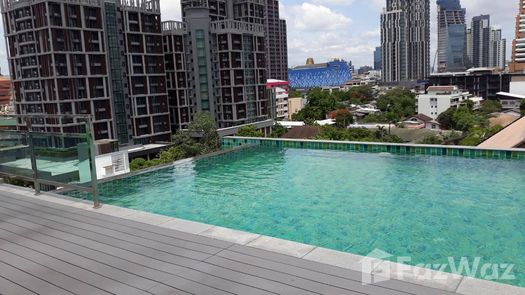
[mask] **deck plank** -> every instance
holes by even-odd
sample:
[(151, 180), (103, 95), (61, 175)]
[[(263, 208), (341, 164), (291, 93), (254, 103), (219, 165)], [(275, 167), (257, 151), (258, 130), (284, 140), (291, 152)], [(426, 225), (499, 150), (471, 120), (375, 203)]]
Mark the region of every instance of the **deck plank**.
[(42, 218), (59, 223), (68, 225), (80, 229), (100, 234), (105, 236), (117, 238), (126, 242), (138, 244), (148, 247), (163, 245), (160, 249), (170, 252), (180, 250), (180, 248), (212, 255), (221, 251), (223, 249), (188, 241), (157, 235), (153, 237), (147, 233), (138, 230), (130, 229), (123, 231), (118, 230), (113, 224), (95, 225), (89, 220), (80, 221), (58, 211), (49, 211), (44, 208), (40, 208), (35, 205), (25, 206), (1, 200), (0, 206), (4, 208), (13, 210), (30, 215)]
[(6, 279), (0, 276), (0, 294), (19, 295), (34, 295), (37, 294), (25, 288)]
[(74, 294), (67, 291), (49, 283), (39, 278), (25, 272), (17, 268), (5, 263), (0, 260), (0, 274), (5, 278), (17, 283), (19, 285), (23, 286), (31, 291), (36, 294), (44, 294), (69, 295)]
[[(321, 273), (337, 278), (348, 279), (358, 281), (362, 281), (362, 274), (357, 271), (347, 269), (303, 259), (297, 259), (293, 257), (260, 249), (238, 245), (234, 245), (227, 250), (230, 251), (266, 260), (267, 261), (281, 263)], [(373, 285), (392, 290), (403, 292), (410, 294), (433, 295), (450, 295), (455, 293), (445, 291), (407, 282), (396, 280), (391, 280), (373, 284)]]
[[(55, 258), (59, 258), (63, 259), (69, 263), (89, 269), (102, 272), (107, 276), (115, 275), (115, 279), (124, 280), (137, 288), (141, 287), (144, 291), (155, 286), (160, 283), (176, 288), (183, 286), (193, 285), (194, 289), (188, 291), (203, 290), (203, 294), (210, 293), (217, 294), (221, 293), (221, 289), (229, 291), (239, 291), (238, 294), (267, 294), (249, 286), (239, 284), (234, 281), (229, 281), (207, 275), (194, 270), (166, 263), (146, 257), (136, 260), (142, 264), (142, 265), (99, 252), (88, 249), (77, 245), (45, 236), (41, 234), (35, 234), (31, 237), (35, 240), (26, 239), (18, 234), (23, 234), (23, 228), (16, 229), (15, 227), (0, 223), (0, 240), (4, 239), (18, 242), (34, 250), (38, 249)], [(72, 253), (78, 256), (83, 263), (90, 264), (94, 264), (100, 266), (101, 270), (96, 269), (92, 266), (83, 264), (77, 264), (78, 262), (73, 259)], [(136, 274), (140, 276), (131, 281), (126, 279), (129, 274)], [(4, 231), (4, 227), (13, 230), (16, 234)], [(200, 281), (206, 281), (206, 284), (199, 284)], [(54, 254), (51, 249), (55, 248)], [(200, 285), (209, 285), (207, 287)]]
[(361, 293), (368, 294), (401, 295), (405, 293), (372, 286), (364, 286), (361, 282), (338, 278), (320, 273), (280, 263), (267, 261), (263, 259), (256, 258), (234, 253), (234, 252), (225, 251), (216, 256), (212, 257), (206, 261), (215, 265), (220, 265), (240, 271), (245, 271), (263, 277), (280, 282), (296, 286), (300, 286), (309, 290), (323, 294), (357, 294)]
[[(39, 200), (26, 197), (26, 196), (9, 193), (7, 196), (7, 200), (15, 200), (30, 204), (34, 204), (42, 208), (53, 209), (68, 213), (66, 216), (70, 217), (76, 221), (75, 217), (82, 218), (88, 218), (97, 225), (105, 226), (109, 221), (114, 229), (122, 229), (127, 231), (131, 229), (142, 231), (146, 233), (159, 235), (173, 238), (181, 240), (187, 240), (194, 243), (198, 243), (212, 247), (223, 249), (227, 248), (233, 245), (232, 243), (211, 238), (168, 229), (135, 221), (127, 219), (119, 218), (100, 213), (94, 212), (54, 203), (48, 202), (43, 203)], [(5, 193), (0, 190), (0, 199)], [(89, 219), (81, 219), (85, 221)]]
[[(13, 244), (6, 246), (4, 242), (0, 247), (0, 259), (4, 262), (16, 267), (21, 270), (34, 276), (37, 275), (42, 279), (48, 282), (53, 282), (56, 286), (72, 292), (76, 294), (91, 294), (95, 295), (100, 294), (111, 294), (102, 290), (59, 272), (57, 272), (50, 268), (48, 268), (26, 258), (30, 256), (21, 247), (13, 251), (12, 248), (17, 247)], [(13, 254), (17, 251), (20, 255)], [(11, 250), (14, 252), (9, 252), (4, 250)]]
[[(0, 220), (5, 222), (0, 223), (0, 227), (9, 230), (18, 228), (30, 231), (34, 234), (33, 238), (43, 235), (59, 240), (55, 242), (60, 245), (61, 241), (74, 245), (78, 245), (86, 248), (131, 261), (141, 260), (148, 258), (161, 265), (164, 263), (188, 267), (197, 264), (203, 260), (210, 257), (209, 255), (195, 259), (188, 258), (157, 250), (140, 246), (120, 242), (107, 237), (101, 236), (95, 234), (91, 239), (85, 238), (79, 230), (73, 230), (64, 226), (49, 224), (40, 220), (26, 216), (22, 217), (23, 219), (12, 216), (5, 220), (6, 214), (14, 214), (0, 207)], [(52, 228), (47, 226), (49, 225), (55, 226)], [(43, 239), (50, 239), (44, 236)]]
[[(0, 249), (13, 253), (21, 257), (25, 257), (42, 265), (46, 265), (49, 269), (64, 274), (68, 274), (78, 278), (86, 278), (90, 284), (106, 290), (111, 293), (116, 292), (124, 295), (126, 292), (143, 293), (148, 289), (154, 287), (158, 283), (143, 278), (137, 275), (118, 270), (107, 265), (102, 264), (68, 252), (53, 248), (47, 245), (29, 240), (13, 234), (7, 234), (2, 230), (0, 230)], [(105, 283), (101, 286), (98, 281)], [(144, 292), (136, 292), (141, 289)], [(110, 290), (108, 288), (116, 286)]]
[(342, 295), (346, 294), (397, 295), (409, 294), (442, 295), (451, 293), (401, 281), (390, 281), (366, 286), (361, 283), (362, 277), (360, 272), (240, 245), (120, 218), (2, 191), (0, 185), (0, 293), (11, 294), (159, 294), (200, 294), (204, 295), (251, 294), (270, 294), (303, 295), (326, 294)]

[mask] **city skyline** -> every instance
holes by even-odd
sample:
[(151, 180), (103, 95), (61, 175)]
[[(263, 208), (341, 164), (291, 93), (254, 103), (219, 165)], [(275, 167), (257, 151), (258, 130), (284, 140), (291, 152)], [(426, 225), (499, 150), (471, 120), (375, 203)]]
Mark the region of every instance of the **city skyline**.
[[(373, 52), (380, 43), (380, 33), (379, 28), (380, 14), (385, 4), (385, 0), (362, 1), (350, 0), (312, 0), (308, 1), (290, 0), (281, 0), (282, 17), (288, 21), (289, 65), (290, 67), (304, 64), (306, 58), (311, 57), (320, 62), (326, 61), (332, 58), (340, 58), (353, 61), (357, 68), (364, 65), (373, 65)], [(471, 24), (472, 17), (482, 14), (491, 14), (491, 22), (495, 27), (503, 29), (503, 37), (507, 39), (507, 60), (511, 58), (511, 43), (515, 35), (515, 17), (518, 12), (518, 1), (514, 0), (497, 2), (486, 0), (462, 0), (460, 4), (467, 9), (467, 26)], [(180, 0), (161, 0), (162, 20), (181, 20)], [(437, 48), (437, 6), (435, 1), (431, 1), (431, 67)], [(5, 39), (0, 46), (0, 65), (4, 75), (8, 75)]]

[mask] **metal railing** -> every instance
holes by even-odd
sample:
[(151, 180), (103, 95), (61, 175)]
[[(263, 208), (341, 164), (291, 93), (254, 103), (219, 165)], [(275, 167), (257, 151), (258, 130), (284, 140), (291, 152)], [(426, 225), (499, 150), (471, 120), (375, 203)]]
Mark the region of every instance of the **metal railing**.
[(97, 192), (98, 188), (96, 166), (96, 155), (91, 116), (81, 115), (2, 115), (0, 119), (0, 176), (9, 179), (17, 179), (33, 184), (36, 194), (40, 194), (42, 190), (48, 191), (60, 188), (82, 191), (92, 194), (95, 208), (100, 208), (100, 203)]

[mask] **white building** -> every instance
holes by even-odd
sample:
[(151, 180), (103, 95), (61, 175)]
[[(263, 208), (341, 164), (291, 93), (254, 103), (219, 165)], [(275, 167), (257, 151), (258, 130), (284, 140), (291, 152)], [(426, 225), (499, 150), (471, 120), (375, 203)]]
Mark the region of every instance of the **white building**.
[(289, 82), (280, 80), (268, 79), (267, 82), (266, 87), (269, 92), (271, 101), (273, 103), (272, 108), (273, 113), (271, 114), (273, 119), (280, 120), (288, 119), (289, 115), (289, 108), (288, 104), (289, 92)]
[(520, 76), (513, 76), (510, 83), (510, 87), (509, 92), (501, 92), (497, 93), (503, 108), (505, 110), (519, 109), (522, 101), (525, 100), (525, 78)]
[(427, 89), (427, 94), (421, 94), (417, 96), (417, 106), (419, 114), (423, 114), (435, 120), (442, 113), (452, 107), (458, 107), (470, 100), (470, 101), (474, 102), (474, 109), (481, 107), (482, 98), (478, 97), (474, 97), (468, 92), (464, 92), (456, 86), (432, 86)]

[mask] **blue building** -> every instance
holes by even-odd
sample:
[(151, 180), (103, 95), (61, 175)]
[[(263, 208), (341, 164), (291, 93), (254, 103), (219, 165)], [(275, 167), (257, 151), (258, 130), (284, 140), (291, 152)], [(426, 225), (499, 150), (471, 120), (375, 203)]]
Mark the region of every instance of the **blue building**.
[(288, 73), (290, 86), (291, 88), (300, 89), (308, 89), (322, 87), (335, 87), (344, 85), (347, 82), (352, 79), (352, 72), (347, 62), (340, 60), (319, 64), (314, 64), (310, 58), (306, 66), (300, 66), (290, 69)]

